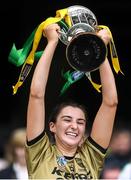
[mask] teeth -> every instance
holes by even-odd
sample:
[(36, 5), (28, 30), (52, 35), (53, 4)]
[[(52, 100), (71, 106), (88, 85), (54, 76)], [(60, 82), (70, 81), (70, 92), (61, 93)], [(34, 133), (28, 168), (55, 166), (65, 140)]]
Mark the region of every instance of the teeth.
[(65, 134), (73, 136), (77, 137), (76, 136), (78, 135), (75, 133), (69, 132)]

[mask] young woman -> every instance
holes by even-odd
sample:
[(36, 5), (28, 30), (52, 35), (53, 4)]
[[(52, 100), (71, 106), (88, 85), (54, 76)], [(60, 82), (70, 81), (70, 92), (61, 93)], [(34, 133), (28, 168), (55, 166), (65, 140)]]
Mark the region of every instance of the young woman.
[[(101, 171), (106, 153), (110, 140), (112, 132), (118, 100), (115, 82), (113, 74), (107, 58), (105, 60), (99, 68), (102, 87), (102, 102), (94, 120), (90, 136), (84, 141), (83, 140), (85, 132), (87, 117), (85, 110), (82, 106), (76, 103), (70, 102), (64, 103), (55, 108), (49, 123), (50, 130), (54, 135), (55, 140), (55, 144), (51, 144), (47, 135), (45, 131), (45, 104), (44, 102), (46, 86), (48, 78), (50, 67), (52, 61), (53, 55), (58, 43), (59, 38), (58, 32), (61, 28), (56, 24), (51, 24), (44, 30), (44, 34), (47, 38), (48, 42), (46, 47), (35, 69), (31, 84), (28, 108), (27, 119), (27, 134), (26, 155), (29, 177), (31, 179), (98, 179)], [(98, 35), (102, 38), (106, 45), (107, 45), (110, 40), (110, 37), (106, 29), (98, 31)]]

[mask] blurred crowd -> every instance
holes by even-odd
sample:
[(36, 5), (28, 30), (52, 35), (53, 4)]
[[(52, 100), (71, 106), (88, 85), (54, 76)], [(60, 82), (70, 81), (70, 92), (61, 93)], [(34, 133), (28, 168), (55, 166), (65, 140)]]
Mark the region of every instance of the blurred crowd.
[(4, 156), (5, 157), (1, 157), (0, 162), (0, 179), (28, 179), (28, 175), (27, 170), (25, 156), (25, 146), (26, 136), (26, 132), (25, 128), (19, 128), (17, 129), (16, 129), (11, 133), (9, 138), (4, 148), (5, 149)]
[(105, 163), (103, 171), (101, 175), (101, 179), (110, 179), (127, 180), (131, 180), (131, 134), (130, 129), (125, 128), (121, 128), (116, 130), (115, 130), (112, 137), (106, 159), (105, 158)]
[[(115, 179), (122, 180), (126, 179), (131, 180), (131, 134), (130, 129), (124, 128), (118, 128), (118, 129), (114, 131), (107, 154), (103, 171), (102, 171), (100, 179)], [(0, 158), (0, 179), (28, 179), (28, 175), (26, 165), (25, 154), (25, 150), (26, 132), (25, 128), (18, 128), (14, 130), (13, 131), (8, 140), (4, 149), (5, 149), (4, 156)]]

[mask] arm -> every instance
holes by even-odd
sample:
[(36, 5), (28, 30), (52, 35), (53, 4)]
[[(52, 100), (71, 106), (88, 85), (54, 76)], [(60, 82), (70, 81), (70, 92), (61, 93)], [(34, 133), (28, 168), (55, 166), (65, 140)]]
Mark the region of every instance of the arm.
[[(100, 76), (102, 87), (102, 102), (100, 107), (97, 113), (92, 127), (91, 136), (96, 142), (104, 148), (107, 148), (109, 144), (111, 138), (114, 122), (116, 112), (117, 108), (118, 99), (117, 98), (117, 93), (114, 76), (107, 58), (106, 58), (103, 64), (101, 65), (99, 69), (100, 71)], [(101, 36), (105, 43), (106, 45), (109, 41), (109, 36), (106, 31), (107, 30), (102, 30), (97, 34)]]
[(41, 57), (36, 66), (33, 76), (31, 84), (30, 91), (28, 106), (27, 115), (27, 137), (28, 141), (32, 140), (33, 139), (43, 132), (45, 127), (45, 102), (44, 102), (46, 86), (48, 78), (50, 67), (54, 53), (55, 50), (58, 43), (58, 35), (57, 31), (59, 30), (59, 26), (56, 24), (51, 24), (53, 25), (49, 25), (45, 30), (44, 33), (47, 38), (48, 42)]

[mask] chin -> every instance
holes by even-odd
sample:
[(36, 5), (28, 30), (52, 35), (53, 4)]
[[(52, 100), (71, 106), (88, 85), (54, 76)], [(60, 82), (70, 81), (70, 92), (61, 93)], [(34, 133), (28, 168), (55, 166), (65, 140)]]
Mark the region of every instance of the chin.
[(69, 146), (77, 147), (79, 144), (78, 140), (76, 143), (74, 140), (69, 140), (65, 142), (67, 143), (66, 144)]

